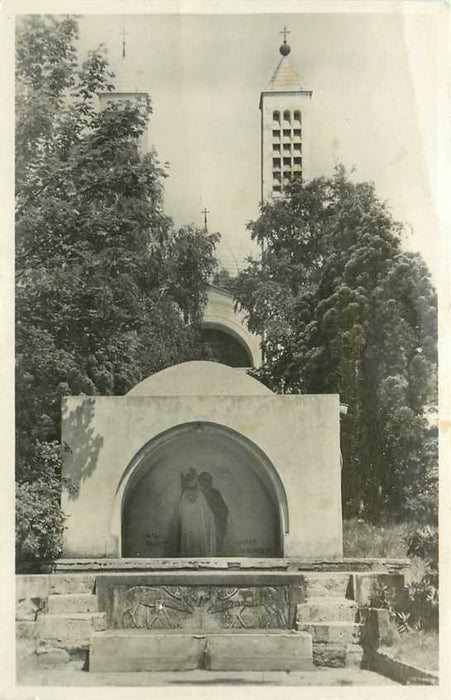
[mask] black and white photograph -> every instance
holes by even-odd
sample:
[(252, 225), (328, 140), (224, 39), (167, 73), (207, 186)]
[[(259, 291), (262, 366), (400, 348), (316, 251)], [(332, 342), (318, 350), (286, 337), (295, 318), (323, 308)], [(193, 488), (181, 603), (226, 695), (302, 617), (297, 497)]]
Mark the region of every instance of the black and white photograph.
[(14, 400), (11, 404), (11, 458), (4, 463), (11, 479), (11, 550), (14, 566), (11, 602), (16, 623), (9, 644), (15, 698), (74, 698), (90, 689), (164, 692), (236, 692), (237, 697), (290, 697), (346, 687), (353, 697), (401, 697), (401, 686), (423, 686), (424, 697), (444, 689), (449, 679), (443, 642), (450, 632), (443, 567), (450, 547), (443, 536), (450, 501), (443, 471), (444, 449), (449, 443), (443, 351), (448, 333), (440, 305), (449, 300), (449, 5), (445, 2), (241, 2), (19, 3), (2, 17), (11, 42), (11, 152), (12, 229), (5, 237), (14, 247), (11, 274)]

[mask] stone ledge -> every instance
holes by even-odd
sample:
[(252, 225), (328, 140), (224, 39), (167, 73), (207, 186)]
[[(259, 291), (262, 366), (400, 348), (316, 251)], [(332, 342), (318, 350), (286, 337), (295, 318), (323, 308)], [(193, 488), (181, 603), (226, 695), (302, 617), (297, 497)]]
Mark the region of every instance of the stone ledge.
[(111, 585), (126, 584), (131, 586), (142, 585), (181, 585), (185, 586), (208, 585), (226, 585), (250, 586), (259, 585), (269, 586), (294, 585), (301, 586), (303, 582), (302, 575), (295, 572), (282, 571), (278, 572), (266, 571), (251, 571), (247, 570), (239, 571), (228, 570), (224, 571), (192, 571), (178, 570), (174, 571), (160, 571), (139, 572), (129, 571), (98, 574), (96, 588), (97, 593)]
[(378, 651), (370, 653), (367, 660), (367, 668), (398, 682), (404, 685), (439, 685), (439, 673), (435, 671), (429, 671), (405, 662), (392, 658), (389, 654)]
[(158, 571), (170, 569), (174, 570), (183, 569), (192, 570), (269, 569), (274, 571), (323, 572), (327, 571), (357, 573), (364, 572), (387, 573), (401, 573), (408, 570), (410, 563), (409, 559), (375, 558), (306, 558), (296, 557), (263, 559), (251, 558), (200, 558), (196, 559), (178, 558), (104, 558), (94, 557), (81, 559), (71, 558), (60, 559), (55, 562), (54, 568), (56, 572), (90, 572), (135, 570)]

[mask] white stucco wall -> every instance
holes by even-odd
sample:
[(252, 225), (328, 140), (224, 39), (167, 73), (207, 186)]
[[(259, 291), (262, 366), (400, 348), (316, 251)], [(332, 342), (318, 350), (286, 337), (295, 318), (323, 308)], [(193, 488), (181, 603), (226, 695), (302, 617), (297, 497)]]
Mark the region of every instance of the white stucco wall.
[(111, 557), (120, 555), (120, 515), (125, 471), (136, 455), (152, 438), (173, 427), (187, 422), (204, 421), (221, 425), (238, 432), (262, 450), (277, 470), (287, 495), (290, 529), (285, 535), (284, 556), (342, 556), (342, 542), (338, 395), (307, 396), (270, 396), (176, 396), (70, 397), (64, 399), (62, 439), (71, 447), (64, 464), (63, 475), (73, 483), (76, 493), (63, 495), (62, 506), (67, 517), (63, 557)]

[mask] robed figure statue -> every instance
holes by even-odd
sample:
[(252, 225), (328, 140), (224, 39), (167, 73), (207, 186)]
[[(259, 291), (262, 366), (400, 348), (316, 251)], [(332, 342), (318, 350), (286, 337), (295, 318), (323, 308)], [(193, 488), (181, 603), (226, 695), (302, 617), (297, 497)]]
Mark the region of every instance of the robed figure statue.
[(207, 502), (205, 495), (199, 487), (199, 480), (196, 471), (192, 469), (182, 477), (182, 494), (179, 513), (180, 533), (180, 557), (211, 557), (217, 555), (216, 527), (214, 515)]

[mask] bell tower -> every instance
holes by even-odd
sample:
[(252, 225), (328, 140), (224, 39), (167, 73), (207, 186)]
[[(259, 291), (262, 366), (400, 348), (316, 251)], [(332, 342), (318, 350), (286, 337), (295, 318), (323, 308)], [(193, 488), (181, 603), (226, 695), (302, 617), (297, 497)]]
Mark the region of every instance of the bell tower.
[(305, 138), (311, 128), (309, 117), (309, 105), (313, 91), (303, 89), (300, 77), (295, 67), (291, 65), (289, 57), (291, 48), (287, 42), (288, 31), (285, 27), (282, 33), (284, 38), (279, 50), (281, 58), (266, 90), (262, 91), (260, 97), (261, 125), (261, 203), (280, 196), (292, 178), (307, 178), (309, 158), (308, 143)]
[[(139, 85), (136, 79), (133, 71), (126, 58), (126, 37), (128, 33), (123, 28), (121, 32), (122, 42), (122, 58), (115, 61), (115, 89), (110, 92), (104, 92), (98, 93), (100, 110), (104, 110), (109, 104), (113, 104), (119, 102), (128, 102), (139, 105), (144, 109), (150, 104), (150, 98), (148, 92)], [(148, 152), (150, 147), (149, 127), (148, 125), (137, 141), (138, 150), (142, 156)]]

